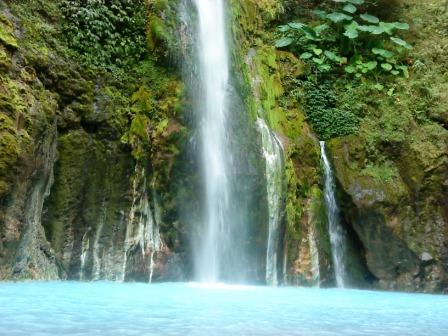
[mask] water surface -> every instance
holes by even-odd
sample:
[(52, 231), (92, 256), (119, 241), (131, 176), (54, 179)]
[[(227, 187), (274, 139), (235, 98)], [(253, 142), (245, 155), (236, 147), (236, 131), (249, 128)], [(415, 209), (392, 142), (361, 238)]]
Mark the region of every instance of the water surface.
[(255, 335), (301, 335), (305, 336), (336, 335), (376, 335), (417, 336), (421, 335), (448, 336), (448, 296), (392, 293), (353, 290), (257, 287), (243, 286), (184, 284), (131, 284), (100, 282), (90, 283), (72, 282), (22, 283), (0, 283), (0, 336), (71, 335), (81, 336), (150, 335)]

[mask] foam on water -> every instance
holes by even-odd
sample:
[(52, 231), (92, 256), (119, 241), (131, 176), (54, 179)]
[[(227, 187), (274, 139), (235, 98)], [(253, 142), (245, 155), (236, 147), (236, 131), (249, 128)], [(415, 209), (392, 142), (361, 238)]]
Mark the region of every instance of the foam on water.
[(139, 284), (98, 282), (94, 283), (68, 282), (30, 282), (26, 283), (0, 283), (0, 336), (73, 336), (188, 335), (199, 336), (244, 335), (258, 336), (273, 335), (329, 336), (333, 335), (366, 336), (416, 336), (421, 335), (448, 336), (448, 296), (392, 293), (352, 290), (260, 287), (217, 285), (205, 287), (197, 284)]

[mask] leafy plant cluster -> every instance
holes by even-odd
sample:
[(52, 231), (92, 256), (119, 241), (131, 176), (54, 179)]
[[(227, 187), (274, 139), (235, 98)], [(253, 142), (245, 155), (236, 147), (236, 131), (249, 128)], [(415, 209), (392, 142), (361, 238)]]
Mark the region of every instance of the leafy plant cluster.
[(338, 100), (329, 83), (325, 83), (317, 84), (313, 82), (304, 80), (296, 80), (296, 88), (291, 94), (301, 102), (305, 109), (306, 115), (312, 126), (314, 131), (318, 134), (320, 139), (327, 140), (336, 137), (349, 135), (357, 131), (359, 121), (357, 116), (348, 108), (340, 108), (338, 105)]
[[(338, 3), (338, 9), (330, 13), (323, 10), (317, 10), (313, 11), (318, 23), (313, 25), (297, 22), (291, 22), (278, 28), (282, 37), (276, 41), (276, 48), (289, 48), (300, 55), (301, 59), (310, 64), (322, 73), (343, 69), (348, 74), (359, 78), (371, 75), (376, 77), (379, 75), (408, 76), (408, 66), (403, 62), (405, 52), (413, 48), (406, 41), (397, 36), (397, 31), (409, 30), (409, 24), (400, 22), (383, 22), (377, 17), (365, 12), (361, 12), (360, 6), (364, 4), (365, 0), (332, 0)], [(382, 85), (378, 83), (378, 89), (382, 89)]]
[(146, 13), (144, 0), (61, 0), (61, 11), (63, 15), (63, 23), (62, 32), (69, 46), (80, 55), (85, 63), (105, 68), (114, 68), (128, 65), (142, 58), (146, 51), (145, 29), (146, 25)]

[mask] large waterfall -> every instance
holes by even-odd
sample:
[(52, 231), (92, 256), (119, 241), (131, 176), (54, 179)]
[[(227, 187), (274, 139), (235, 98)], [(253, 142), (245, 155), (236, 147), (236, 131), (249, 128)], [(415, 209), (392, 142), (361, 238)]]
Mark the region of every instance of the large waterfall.
[(229, 272), (233, 262), (230, 251), (232, 250), (232, 226), (235, 225), (234, 214), (231, 208), (231, 186), (232, 178), (229, 173), (231, 166), (231, 156), (229, 139), (228, 110), (227, 92), (229, 85), (229, 63), (225, 29), (225, 13), (223, 0), (194, 0), (198, 15), (198, 40), (199, 47), (201, 91), (199, 95), (199, 101), (202, 150), (202, 167), (205, 186), (205, 207), (204, 221), (196, 259), (196, 270), (199, 280), (205, 282), (216, 282), (222, 280), (225, 272)]
[(345, 267), (345, 249), (346, 243), (345, 234), (340, 222), (339, 219), (340, 212), (335, 197), (335, 185), (330, 163), (326, 154), (325, 141), (320, 142), (322, 160), (324, 168), (325, 178), (325, 201), (327, 209), (328, 224), (333, 262), (337, 286), (341, 288), (345, 287), (347, 284), (347, 273)]

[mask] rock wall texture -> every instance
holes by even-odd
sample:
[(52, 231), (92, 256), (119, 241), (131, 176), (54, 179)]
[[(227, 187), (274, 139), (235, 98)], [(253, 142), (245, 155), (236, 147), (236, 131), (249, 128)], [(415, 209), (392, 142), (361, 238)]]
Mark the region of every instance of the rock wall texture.
[[(0, 117), (0, 279), (68, 279), (95, 280), (99, 279), (139, 281), (182, 279), (185, 275), (182, 267), (185, 245), (180, 244), (181, 228), (175, 225), (177, 210), (170, 204), (177, 194), (171, 192), (173, 171), (185, 137), (181, 121), (174, 117), (182, 86), (175, 76), (151, 64), (144, 81), (137, 78), (122, 80), (105, 73), (94, 73), (76, 61), (60, 40), (58, 23), (60, 19), (57, 3), (41, 1), (30, 1), (18, 4), (14, 1), (1, 1), (0, 6), (1, 98)], [(140, 95), (153, 100), (164, 116), (152, 121), (139, 113)], [(155, 82), (156, 97), (148, 97), (147, 87)]]

